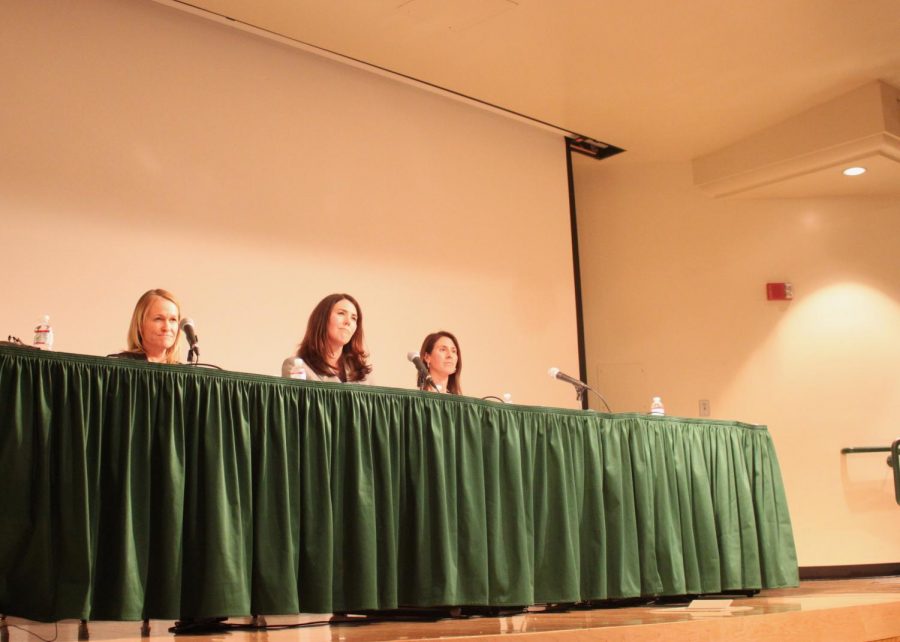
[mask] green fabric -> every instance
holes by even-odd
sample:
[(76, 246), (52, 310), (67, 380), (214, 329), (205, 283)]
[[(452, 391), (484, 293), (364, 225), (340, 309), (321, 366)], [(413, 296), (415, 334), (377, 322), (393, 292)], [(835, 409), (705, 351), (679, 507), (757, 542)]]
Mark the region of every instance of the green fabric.
[(67, 618), (128, 619), (386, 609), (406, 605), (518, 605), (794, 586), (798, 583), (796, 556), (778, 462), (767, 429), (740, 423), (525, 407), (397, 389), (321, 383), (0, 347), (0, 612), (45, 621)]

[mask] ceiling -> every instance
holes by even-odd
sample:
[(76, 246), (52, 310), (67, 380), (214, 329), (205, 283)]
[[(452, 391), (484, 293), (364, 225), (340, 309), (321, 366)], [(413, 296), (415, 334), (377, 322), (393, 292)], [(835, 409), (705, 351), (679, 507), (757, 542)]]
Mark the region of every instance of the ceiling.
[(187, 5), (448, 89), (628, 150), (616, 162), (681, 161), (707, 155), (877, 79), (900, 88), (900, 0), (628, 0), (255, 0), (168, 0), (167, 4)]

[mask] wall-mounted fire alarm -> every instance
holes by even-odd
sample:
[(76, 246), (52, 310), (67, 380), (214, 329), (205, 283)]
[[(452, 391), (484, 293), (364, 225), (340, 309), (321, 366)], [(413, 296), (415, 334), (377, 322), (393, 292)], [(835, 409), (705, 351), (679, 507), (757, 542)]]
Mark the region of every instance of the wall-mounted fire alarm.
[(793, 288), (791, 283), (787, 282), (779, 282), (777, 283), (767, 283), (766, 288), (767, 300), (791, 300), (793, 297)]

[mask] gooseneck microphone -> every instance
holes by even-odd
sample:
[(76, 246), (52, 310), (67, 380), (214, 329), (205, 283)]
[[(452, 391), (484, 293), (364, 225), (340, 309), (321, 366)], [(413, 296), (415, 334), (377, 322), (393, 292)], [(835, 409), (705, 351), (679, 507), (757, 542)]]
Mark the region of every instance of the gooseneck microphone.
[(407, 356), (408, 360), (414, 364), (419, 374), (419, 379), (420, 385), (424, 384), (428, 384), (436, 391), (441, 392), (432, 379), (428, 368), (421, 358), (420, 354), (417, 352), (408, 352)]
[(603, 403), (608, 412), (612, 412), (606, 400), (600, 393), (581, 381), (562, 372), (556, 367), (551, 367), (548, 371), (548, 375), (552, 378), (566, 382), (572, 385), (576, 388), (576, 399), (581, 401), (586, 391), (590, 391), (597, 395)]
[(552, 367), (547, 371), (550, 377), (572, 384), (577, 388), (588, 388), (587, 384), (566, 374), (561, 372), (559, 368)]
[(188, 317), (180, 319), (179, 328), (184, 334), (187, 340), (189, 347), (188, 358), (188, 362), (191, 363), (193, 359), (195, 363), (199, 358), (198, 338), (193, 320)]

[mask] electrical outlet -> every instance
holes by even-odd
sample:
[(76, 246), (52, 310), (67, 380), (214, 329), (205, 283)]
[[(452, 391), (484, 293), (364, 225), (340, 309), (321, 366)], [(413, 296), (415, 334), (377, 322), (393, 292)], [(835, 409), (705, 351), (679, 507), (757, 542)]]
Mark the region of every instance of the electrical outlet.
[(699, 402), (699, 417), (710, 417), (710, 404), (709, 400), (705, 399), (701, 399)]

